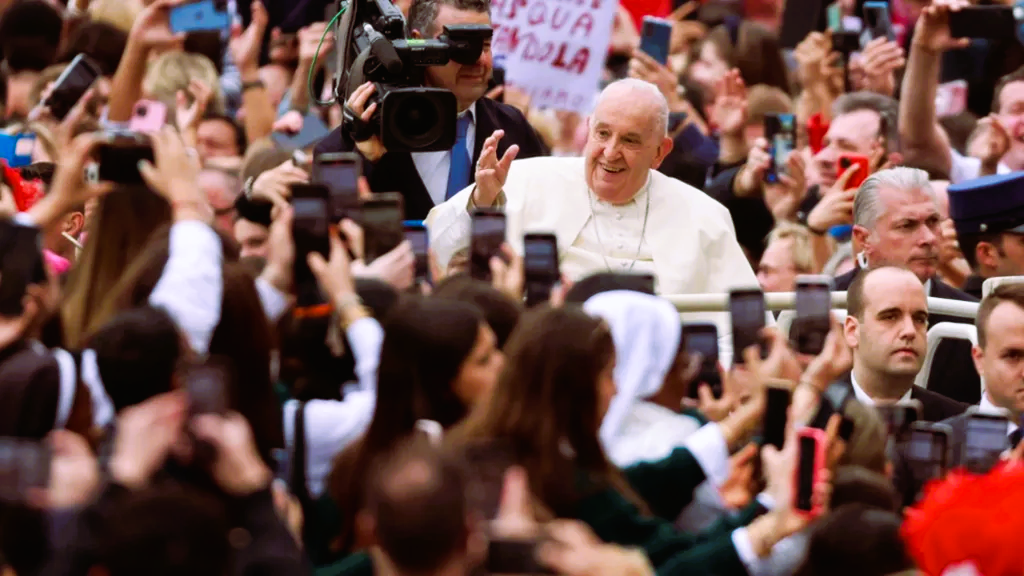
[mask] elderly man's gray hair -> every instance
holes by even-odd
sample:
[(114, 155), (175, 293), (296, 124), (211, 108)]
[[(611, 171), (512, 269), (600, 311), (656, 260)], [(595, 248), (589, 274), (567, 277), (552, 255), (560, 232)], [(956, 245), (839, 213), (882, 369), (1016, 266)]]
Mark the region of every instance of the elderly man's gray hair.
[(634, 91), (648, 96), (657, 107), (657, 115), (655, 119), (655, 133), (667, 137), (668, 131), (669, 109), (667, 100), (657, 86), (649, 82), (634, 78), (624, 78), (613, 82), (607, 85), (598, 97), (596, 105), (600, 104), (610, 92), (624, 92)]
[(881, 188), (890, 188), (898, 190), (923, 190), (935, 200), (935, 195), (930, 183), (928, 173), (920, 169), (904, 167), (898, 167), (880, 171), (867, 178), (861, 185), (856, 195), (853, 212), (854, 224), (872, 231), (883, 209), (879, 195)]

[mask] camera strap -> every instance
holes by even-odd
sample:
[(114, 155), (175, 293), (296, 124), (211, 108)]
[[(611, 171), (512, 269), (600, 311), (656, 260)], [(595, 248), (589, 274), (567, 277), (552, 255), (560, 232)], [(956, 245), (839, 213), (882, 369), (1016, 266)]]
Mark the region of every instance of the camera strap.
[(343, 108), (343, 124), (347, 129), (350, 136), (356, 142), (364, 142), (372, 138), (376, 134), (371, 123), (363, 121), (347, 104)]

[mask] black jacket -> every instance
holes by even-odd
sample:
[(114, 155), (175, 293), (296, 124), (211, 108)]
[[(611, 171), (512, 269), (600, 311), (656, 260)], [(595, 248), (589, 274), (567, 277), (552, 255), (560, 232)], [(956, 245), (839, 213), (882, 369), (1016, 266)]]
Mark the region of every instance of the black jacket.
[[(476, 104), (474, 149), (472, 159), (474, 166), (478, 159), (483, 143), (495, 130), (502, 129), (506, 133), (499, 143), (497, 153), (500, 158), (511, 145), (518, 144), (520, 149), (517, 155), (518, 159), (549, 155), (549, 151), (522, 113), (514, 107), (482, 97)], [(373, 192), (400, 192), (404, 198), (406, 219), (424, 220), (434, 203), (423, 183), (409, 152), (388, 152), (375, 163), (364, 162), (363, 170)], [(355, 143), (340, 126), (334, 130), (315, 147), (315, 154), (356, 151)]]
[[(980, 378), (974, 367), (970, 343), (962, 340), (950, 340), (940, 343), (932, 360), (931, 376), (928, 381), (928, 390), (967, 404), (977, 404), (980, 400)], [(970, 302), (978, 302), (977, 298), (941, 282), (937, 277), (931, 279), (931, 288), (929, 296), (933, 297)], [(929, 328), (941, 322), (973, 323), (972, 319), (954, 317), (937, 314), (929, 314)], [(835, 289), (840, 291), (847, 290), (859, 268), (835, 278)]]

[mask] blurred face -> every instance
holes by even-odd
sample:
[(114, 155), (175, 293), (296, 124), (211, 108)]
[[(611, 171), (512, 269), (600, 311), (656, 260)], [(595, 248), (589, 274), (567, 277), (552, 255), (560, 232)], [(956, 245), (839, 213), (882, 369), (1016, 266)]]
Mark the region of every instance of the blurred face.
[(762, 290), (766, 292), (791, 292), (795, 290), (796, 277), (798, 273), (794, 265), (792, 254), (793, 242), (790, 238), (771, 242), (766, 249), (758, 266), (757, 278)]
[(1007, 128), (1011, 136), (1011, 148), (1003, 158), (1003, 162), (1013, 170), (1024, 170), (1024, 82), (1016, 81), (1007, 84), (1000, 92), (998, 117), (1003, 126)]
[(885, 269), (872, 273), (867, 279), (864, 286), (864, 311), (861, 319), (850, 316), (846, 318), (845, 333), (847, 342), (854, 351), (854, 365), (876, 374), (901, 377), (915, 376), (919, 371), (925, 358), (927, 343), (926, 337), (928, 320), (927, 301), (922, 285), (915, 276), (903, 270)]
[(710, 95), (714, 95), (719, 81), (725, 76), (729, 69), (728, 64), (720, 54), (718, 48), (713, 42), (708, 41), (702, 43), (697, 60), (692, 63), (689, 70), (689, 75), (691, 79), (702, 87)]
[(223, 231), (229, 233), (233, 232), (235, 212), (234, 205), (238, 192), (230, 188), (231, 180), (219, 172), (211, 170), (200, 171), (198, 182), (199, 187), (205, 194), (215, 214), (215, 225)]
[(672, 148), (672, 140), (658, 130), (657, 121), (658, 109), (651, 94), (638, 94), (638, 90), (619, 85), (606, 89), (589, 121), (587, 142), (584, 151), (586, 162), (586, 180), (589, 187), (600, 199), (615, 204), (623, 204), (632, 199), (647, 181), (650, 171), (658, 167)]
[(240, 246), (240, 258), (256, 257), (267, 258), (269, 248), (267, 244), (269, 233), (268, 228), (247, 220), (240, 218), (234, 224), (233, 230), (235, 239)]
[(616, 360), (614, 356), (607, 365), (606, 365), (599, 375), (597, 384), (598, 402), (598, 422), (600, 423), (608, 412), (612, 400), (617, 392), (617, 388), (614, 377), (614, 372), (616, 365)]
[[(455, 94), (460, 111), (466, 110), (486, 93), (493, 66), (490, 39), (484, 45), (484, 49), (476, 62), (470, 65), (464, 65), (451, 61), (444, 66), (427, 67), (426, 76), (428, 84), (433, 87), (448, 89)], [(435, 38), (443, 33), (444, 26), (463, 24), (476, 24), (491, 25), (489, 13), (461, 10), (445, 5), (441, 5), (434, 23)]]
[(502, 353), (496, 346), (496, 336), (488, 325), (481, 323), (476, 342), (468, 357), (464, 360), (459, 373), (453, 385), (454, 392), (467, 407), (471, 407), (486, 398), (494, 388), (504, 364), (504, 357)]
[(237, 147), (234, 128), (221, 119), (202, 120), (197, 131), (197, 150), (201, 159), (205, 159), (217, 157), (236, 157), (241, 155), (241, 151)]
[(979, 267), (986, 277), (1016, 276), (1024, 274), (1024, 234), (1010, 233), (1005, 233), (1000, 236), (998, 244), (984, 243), (979, 243), (976, 252)]
[(935, 275), (938, 262), (938, 245), (941, 221), (937, 205), (932, 195), (922, 189), (902, 190), (882, 187), (877, 194), (883, 210), (871, 232), (860, 226), (854, 226), (855, 245), (866, 254), (868, 262), (871, 266), (887, 264), (910, 269), (922, 283)]
[(838, 177), (838, 157), (843, 154), (857, 154), (872, 157), (880, 145), (879, 140), (881, 118), (877, 112), (870, 110), (858, 110), (850, 113), (841, 115), (833, 119), (823, 142), (824, 146), (813, 158), (822, 186), (831, 187)]
[(986, 345), (984, 349), (974, 347), (973, 352), (975, 367), (984, 380), (986, 393), (994, 405), (1010, 410), (1018, 418), (1024, 411), (1024, 309), (1011, 301), (1002, 301), (992, 310), (985, 327)]

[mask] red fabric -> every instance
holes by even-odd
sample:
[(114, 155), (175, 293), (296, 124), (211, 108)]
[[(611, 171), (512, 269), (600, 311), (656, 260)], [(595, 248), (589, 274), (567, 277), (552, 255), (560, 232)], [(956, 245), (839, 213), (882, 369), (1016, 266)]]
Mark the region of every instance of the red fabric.
[(907, 512), (902, 532), (908, 551), (921, 571), (930, 576), (940, 576), (946, 568), (967, 562), (974, 565), (979, 573), (985, 576), (1020, 576), (1024, 571), (1024, 547), (1019, 542), (1024, 526), (1024, 465), (1012, 464), (998, 467), (988, 474), (979, 476), (956, 470), (943, 480), (930, 483), (921, 502)]
[(642, 21), (643, 17), (648, 15), (661, 18), (665, 18), (670, 15), (672, 8), (671, 0), (624, 0), (620, 3), (629, 12), (633, 20), (638, 31), (642, 31)]
[(4, 180), (8, 183), (12, 191), (16, 206), (19, 212), (24, 212), (31, 208), (44, 194), (44, 190), (41, 182), (37, 180), (33, 180), (27, 181), (23, 179), (19, 171), (8, 166), (5, 160), (0, 159), (0, 169), (2, 169), (4, 174)]

